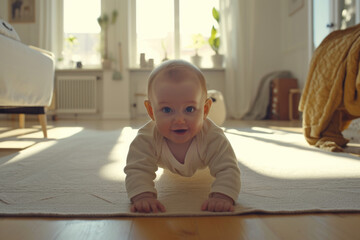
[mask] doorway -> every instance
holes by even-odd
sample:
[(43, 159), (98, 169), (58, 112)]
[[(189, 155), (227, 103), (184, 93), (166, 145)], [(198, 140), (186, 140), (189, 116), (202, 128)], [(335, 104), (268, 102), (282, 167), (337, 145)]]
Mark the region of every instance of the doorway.
[(331, 32), (336, 30), (343, 29), (356, 25), (360, 22), (360, 0), (309, 0), (309, 16), (311, 25), (309, 29), (310, 29), (310, 40), (312, 44), (310, 44), (310, 56), (312, 56), (313, 51), (318, 47), (323, 39)]

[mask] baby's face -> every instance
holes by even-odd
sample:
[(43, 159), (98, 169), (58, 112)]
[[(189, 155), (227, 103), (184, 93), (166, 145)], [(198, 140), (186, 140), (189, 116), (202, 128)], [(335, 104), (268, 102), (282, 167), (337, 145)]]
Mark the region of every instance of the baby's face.
[(200, 83), (196, 75), (190, 72), (181, 76), (181, 80), (177, 80), (169, 79), (165, 76), (159, 76), (153, 83), (151, 102), (155, 122), (160, 133), (169, 141), (176, 144), (189, 143), (193, 138), (201, 129), (206, 116), (204, 113), (204, 106), (206, 97), (202, 96), (202, 92)]

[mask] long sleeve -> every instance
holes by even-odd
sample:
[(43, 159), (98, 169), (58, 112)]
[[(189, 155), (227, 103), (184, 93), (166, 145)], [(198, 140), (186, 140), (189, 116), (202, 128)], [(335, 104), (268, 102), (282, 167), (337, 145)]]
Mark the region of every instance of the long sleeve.
[(154, 179), (156, 178), (156, 172), (158, 168), (157, 164), (157, 160), (155, 154), (155, 144), (153, 140), (152, 133), (152, 128), (146, 126), (139, 130), (138, 134), (131, 144), (129, 150), (126, 167), (124, 169), (126, 176), (125, 183), (129, 199), (130, 199), (139, 194), (145, 192), (152, 192), (157, 194), (154, 183)]
[(207, 135), (206, 157), (210, 171), (211, 175), (215, 177), (215, 179), (211, 187), (211, 192), (218, 192), (226, 195), (230, 197), (235, 201), (236, 201), (240, 192), (241, 185), (240, 176), (240, 171), (235, 154), (230, 143), (221, 129), (219, 129)]

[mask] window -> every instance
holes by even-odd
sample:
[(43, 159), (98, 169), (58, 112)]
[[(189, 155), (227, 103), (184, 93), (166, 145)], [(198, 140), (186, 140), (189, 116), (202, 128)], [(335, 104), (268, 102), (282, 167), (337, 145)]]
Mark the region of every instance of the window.
[(351, 26), (353, 26), (357, 23), (356, 20), (358, 17), (356, 13), (356, 0), (343, 0), (338, 2), (339, 6), (339, 18), (341, 19), (340, 28), (341, 29), (345, 29)]
[(101, 61), (100, 46), (100, 39), (101, 29), (96, 19), (101, 15), (101, 0), (63, 0), (63, 21), (64, 33), (62, 57), (60, 64), (64, 67), (74, 67), (76, 62), (81, 61), (84, 66), (99, 66)]
[(166, 57), (170, 59), (179, 58), (189, 61), (191, 56), (195, 55), (195, 51), (193, 42), (193, 38), (203, 39), (203, 45), (198, 49), (198, 54), (203, 57), (201, 67), (211, 67), (210, 56), (214, 54), (207, 41), (210, 36), (212, 27), (217, 22), (213, 19), (212, 12), (213, 7), (219, 9), (219, 0), (151, 0), (136, 0), (136, 52), (136, 64), (138, 67), (140, 60), (140, 54), (145, 53), (147, 59), (153, 58), (155, 63), (158, 64)]

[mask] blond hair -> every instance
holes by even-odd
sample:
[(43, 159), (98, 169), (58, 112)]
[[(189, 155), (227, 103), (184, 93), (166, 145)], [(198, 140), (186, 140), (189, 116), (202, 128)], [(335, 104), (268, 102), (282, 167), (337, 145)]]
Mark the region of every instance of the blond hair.
[(207, 98), (207, 92), (206, 81), (204, 76), (200, 69), (198, 68), (194, 65), (188, 62), (183, 60), (176, 59), (174, 60), (169, 60), (164, 62), (153, 70), (150, 74), (148, 80), (148, 84), (147, 95), (150, 101), (150, 99), (152, 92), (152, 86), (154, 81), (159, 75), (166, 74), (171, 78), (175, 80), (181, 80), (183, 75), (187, 72), (189, 72), (194, 73), (197, 77), (200, 83), (200, 85), (202, 89), (202, 93), (203, 97)]

